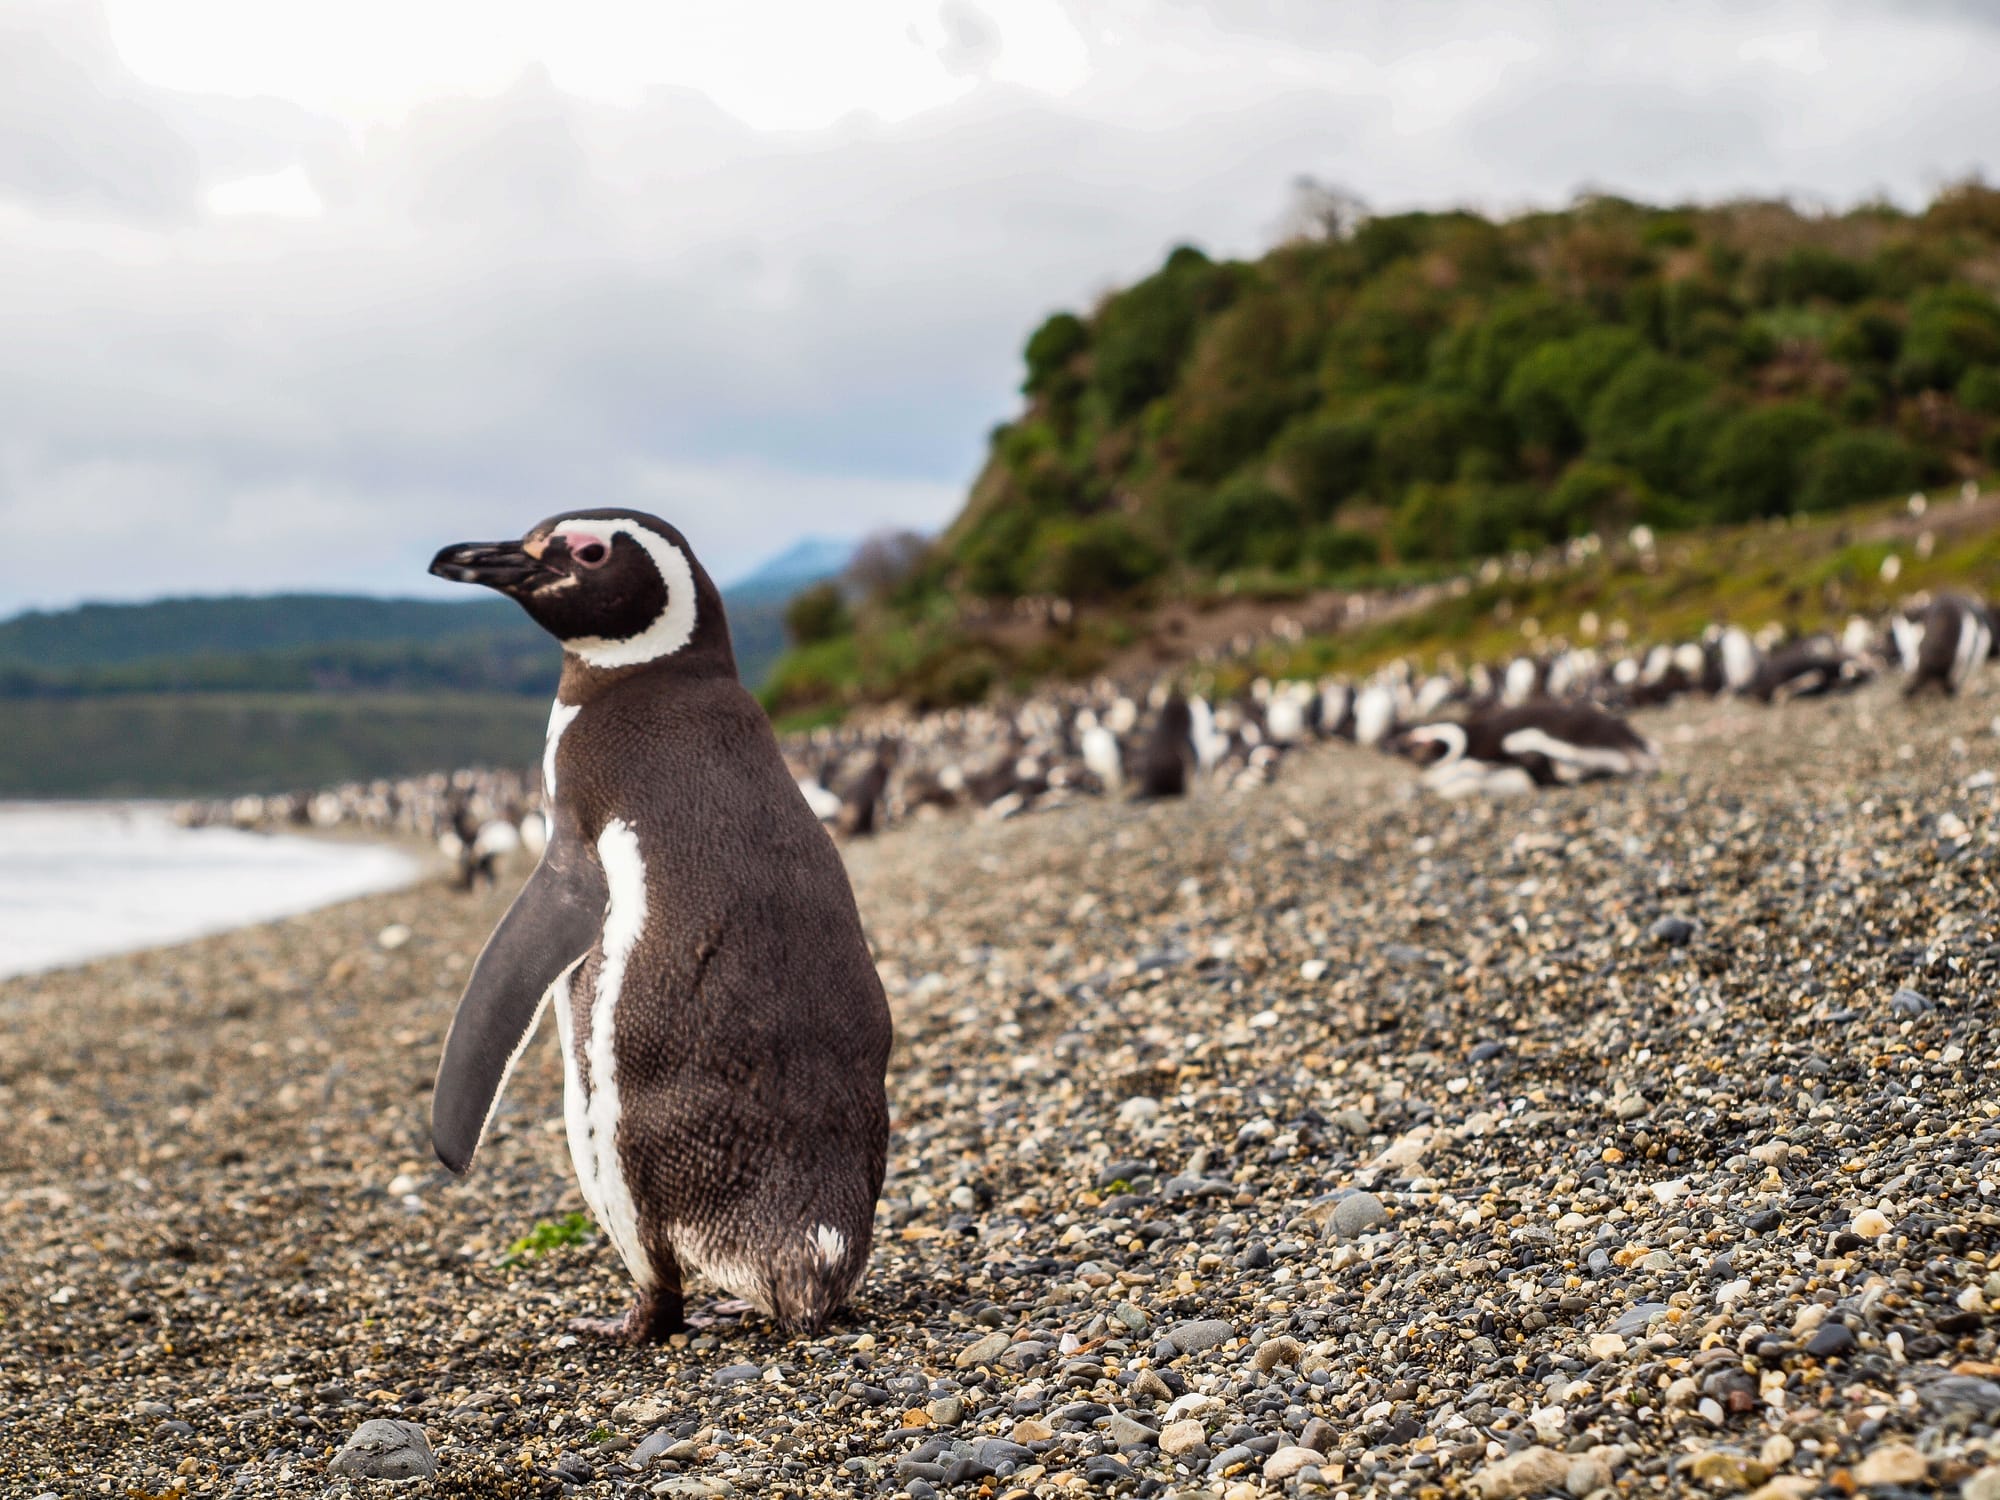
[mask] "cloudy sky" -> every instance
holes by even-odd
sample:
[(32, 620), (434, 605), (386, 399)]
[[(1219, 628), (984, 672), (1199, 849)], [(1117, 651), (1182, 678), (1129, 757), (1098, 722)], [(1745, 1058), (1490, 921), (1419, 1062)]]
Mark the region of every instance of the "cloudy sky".
[(2000, 5), (1971, 0), (1634, 0), (463, 0), (0, 0), (0, 612), (72, 601), (295, 586), (424, 592), (423, 563), (441, 542), (511, 533), (560, 508), (631, 503), (676, 518), (725, 579), (799, 537), (947, 521), (979, 460), (986, 431), (1013, 409), (1019, 344), (1037, 320), (1144, 271), (1179, 239), (1242, 254), (1269, 243), (1298, 173), (1347, 186), (1378, 206), (1559, 204), (1586, 184), (1655, 199), (1783, 192), (1836, 205), (1883, 193), (1913, 203), (2000, 151)]

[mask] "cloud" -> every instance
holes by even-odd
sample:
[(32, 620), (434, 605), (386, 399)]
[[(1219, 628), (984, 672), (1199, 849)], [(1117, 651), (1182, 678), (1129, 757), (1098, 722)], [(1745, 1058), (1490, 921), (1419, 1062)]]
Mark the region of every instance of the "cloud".
[[(1178, 240), (1245, 255), (1267, 242), (1298, 173), (1349, 186), (1378, 206), (1552, 203), (1587, 185), (1656, 199), (1794, 190), (1842, 203), (1886, 189), (1909, 200), (1974, 166), (2000, 131), (2000, 101), (1974, 84), (2000, 64), (2000, 31), (1941, 2), (1910, 13), (1853, 0), (1743, 8), (1712, 0), (1638, 9), (1577, 3), (1289, 4), (1268, 0), (1069, 0), (1064, 21), (956, 0), (925, 9), (922, 35), (946, 102), (884, 121), (857, 109), (821, 130), (756, 130), (688, 86), (591, 97), (532, 67), (496, 94), (444, 97), (362, 129), (280, 99), (163, 90), (131, 74), (86, 7), (0, 0), (0, 478), (0, 527), (17, 539), (59, 524), (59, 546), (0, 546), (0, 613), (28, 603), (231, 588), (424, 588), (423, 563), (441, 541), (503, 533), (578, 503), (653, 505), (681, 520), (718, 574), (741, 572), (797, 535), (947, 521), (1017, 390), (1019, 346), (1039, 319), (1146, 271)], [(267, 190), (282, 179), (297, 216), (213, 213)]]

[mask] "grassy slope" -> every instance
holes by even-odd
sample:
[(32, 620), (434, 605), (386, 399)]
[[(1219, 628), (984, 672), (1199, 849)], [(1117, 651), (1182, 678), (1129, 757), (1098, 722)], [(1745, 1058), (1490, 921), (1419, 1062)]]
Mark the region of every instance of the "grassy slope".
[[(1581, 626), (1586, 615), (1596, 616), (1600, 636), (1621, 621), (1639, 643), (1694, 639), (1712, 620), (1734, 621), (1752, 629), (1778, 622), (1796, 633), (1838, 629), (1855, 614), (1878, 618), (1916, 590), (1956, 588), (2000, 594), (2000, 500), (1989, 496), (1969, 505), (1951, 503), (1914, 518), (1901, 503), (1858, 508), (1827, 519), (1765, 522), (1664, 538), (1648, 558), (1623, 545), (1577, 564), (1515, 565), (1425, 606), (1355, 630), (1311, 636), (1295, 644), (1265, 644), (1247, 661), (1226, 665), (1216, 674), (1227, 686), (1257, 671), (1299, 675), (1365, 672), (1399, 656), (1427, 665), (1449, 656), (1462, 662), (1497, 661), (1556, 639), (1580, 644), (1592, 638)], [(1893, 580), (1883, 577), (1883, 563), (1893, 554), (1901, 564)]]

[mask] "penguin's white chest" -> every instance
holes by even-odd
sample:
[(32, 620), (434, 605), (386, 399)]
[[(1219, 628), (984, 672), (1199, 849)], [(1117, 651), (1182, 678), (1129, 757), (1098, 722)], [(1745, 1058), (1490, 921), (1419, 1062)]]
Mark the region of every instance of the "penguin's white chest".
[[(586, 1202), (619, 1253), (634, 1281), (648, 1291), (658, 1278), (639, 1232), (637, 1211), (618, 1148), (622, 1109), (617, 1077), (616, 1020), (630, 958), (643, 933), (646, 916), (646, 871), (635, 830), (616, 818), (606, 825), (597, 845), (610, 896), (600, 941), (601, 958), (588, 993), (574, 993), (575, 964), (551, 987), (565, 1069), (565, 1119), (572, 1158)], [(587, 1027), (579, 1027), (580, 1011), (587, 1016)]]

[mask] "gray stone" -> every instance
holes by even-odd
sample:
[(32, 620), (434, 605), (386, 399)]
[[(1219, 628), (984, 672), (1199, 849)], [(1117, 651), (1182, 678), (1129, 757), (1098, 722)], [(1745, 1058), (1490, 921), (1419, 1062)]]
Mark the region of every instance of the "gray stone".
[(1649, 929), (1650, 935), (1655, 941), (1668, 946), (1685, 946), (1695, 934), (1695, 923), (1677, 915), (1667, 915), (1656, 920)]
[(1205, 1319), (1182, 1323), (1167, 1332), (1166, 1339), (1177, 1353), (1183, 1354), (1207, 1350), (1235, 1337), (1235, 1329), (1229, 1321), (1218, 1319)]
[(1333, 1231), (1339, 1238), (1354, 1238), (1367, 1233), (1386, 1223), (1388, 1216), (1387, 1209), (1380, 1198), (1370, 1192), (1358, 1192), (1340, 1200), (1334, 1205), (1330, 1220)]
[(644, 1468), (674, 1445), (675, 1440), (670, 1430), (662, 1429), (653, 1433), (634, 1448), (624, 1461), (627, 1467), (637, 1470)]
[(1012, 1343), (1012, 1335), (1004, 1331), (998, 1331), (984, 1336), (959, 1353), (955, 1361), (956, 1368), (965, 1369), (997, 1361)]
[(713, 1384), (721, 1389), (761, 1379), (762, 1369), (754, 1363), (743, 1363), (725, 1367), (715, 1372), (711, 1379)]
[(1669, 1310), (1666, 1304), (1649, 1302), (1635, 1305), (1619, 1316), (1612, 1326), (1611, 1332), (1627, 1338), (1642, 1336), (1653, 1321), (1666, 1316)]
[(1157, 1445), (1159, 1435), (1152, 1427), (1124, 1413), (1114, 1413), (1102, 1421), (1102, 1429), (1119, 1448), (1148, 1447)]
[(423, 1428), (415, 1423), (384, 1419), (373, 1419), (363, 1423), (333, 1459), (329, 1472), (362, 1478), (400, 1480), (434, 1477), (438, 1466)]

